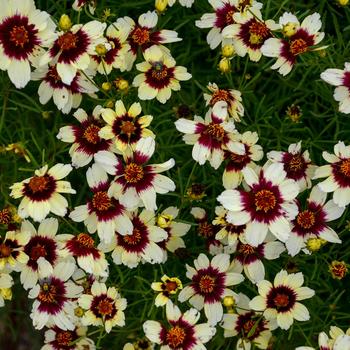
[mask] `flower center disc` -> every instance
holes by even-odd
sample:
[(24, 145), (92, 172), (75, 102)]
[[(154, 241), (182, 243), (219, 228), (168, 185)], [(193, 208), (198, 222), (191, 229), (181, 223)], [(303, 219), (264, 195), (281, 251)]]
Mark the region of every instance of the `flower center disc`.
[(221, 139), (224, 137), (225, 133), (225, 131), (222, 127), (222, 126), (216, 123), (211, 122), (207, 127), (207, 133), (212, 136), (216, 138), (217, 139)]
[(57, 39), (57, 43), (61, 50), (66, 51), (71, 49), (76, 48), (77, 37), (76, 34), (70, 33), (72, 32), (68, 32), (62, 35)]
[(256, 208), (257, 211), (263, 211), (266, 213), (271, 210), (274, 209), (277, 203), (276, 197), (272, 191), (268, 190), (261, 190), (256, 193), (254, 197), (254, 201)]
[(186, 335), (185, 330), (178, 326), (176, 326), (168, 330), (166, 337), (167, 344), (174, 349), (178, 348), (183, 342), (185, 338)]
[(289, 299), (288, 295), (284, 294), (282, 294), (278, 293), (274, 298), (273, 300), (275, 304), (276, 308), (285, 307), (289, 304)]
[(102, 315), (111, 315), (113, 310), (113, 304), (108, 300), (102, 300), (98, 303), (97, 308), (98, 312)]
[(304, 161), (302, 156), (298, 154), (299, 155), (294, 155), (288, 163), (287, 165), (289, 170), (295, 172), (302, 169), (304, 164)]
[(141, 166), (134, 163), (129, 163), (125, 168), (125, 176), (124, 174), (125, 180), (129, 183), (136, 183), (140, 181), (144, 176), (144, 172), (142, 167)]
[(178, 287), (178, 284), (174, 281), (167, 281), (165, 285), (166, 291), (169, 292), (176, 291)]
[(168, 75), (168, 71), (166, 66), (159, 62), (153, 65), (152, 74), (152, 78), (156, 79), (157, 80), (161, 80), (165, 79)]
[(347, 177), (349, 177), (350, 179), (350, 159), (345, 159), (347, 160), (343, 160), (340, 165), (340, 172)]
[(141, 45), (142, 45), (149, 41), (150, 37), (150, 34), (148, 29), (144, 28), (136, 28), (133, 33), (132, 36), (133, 41), (138, 44)]
[(304, 53), (308, 50), (308, 46), (305, 40), (300, 38), (292, 41), (290, 45), (290, 52), (294, 55), (296, 55)]
[(38, 297), (38, 300), (42, 302), (49, 303), (55, 303), (56, 301), (57, 291), (55, 286), (53, 285), (49, 285), (48, 283), (44, 283), (41, 287)]
[(199, 287), (202, 293), (212, 293), (214, 289), (215, 285), (215, 278), (214, 278), (210, 276), (206, 275), (200, 278)]
[(10, 256), (12, 251), (11, 247), (8, 246), (4, 243), (0, 245), (0, 258), (5, 258)]
[[(251, 330), (255, 325), (256, 322), (255, 321), (250, 319), (251, 320), (249, 320), (243, 324), (243, 329), (245, 334), (248, 335)], [(251, 335), (252, 336), (253, 336), (255, 332)]]
[(82, 246), (90, 249), (94, 247), (94, 242), (93, 238), (89, 235), (85, 233), (80, 233), (76, 238), (77, 242)]
[(133, 232), (131, 235), (124, 235), (123, 238), (124, 242), (125, 242), (130, 245), (136, 245), (141, 241), (142, 237), (140, 230), (134, 227)]
[(266, 38), (269, 36), (270, 32), (268, 28), (265, 24), (260, 22), (254, 21), (249, 27), (250, 38), (249, 40), (251, 44), (261, 44), (264, 40)]
[(233, 16), (234, 12), (235, 11), (231, 10), (229, 11), (228, 11), (225, 17), (226, 26), (227, 25), (229, 25), (234, 23), (234, 21)]
[(308, 210), (306, 210), (298, 214), (297, 218), (297, 222), (302, 228), (309, 229), (314, 225), (316, 220), (315, 217), (314, 213)]
[(219, 101), (224, 101), (228, 102), (230, 99), (230, 95), (229, 91), (222, 89), (217, 89), (213, 94), (210, 101), (210, 105), (213, 106)]
[(121, 125), (121, 130), (124, 134), (128, 134), (128, 135), (132, 134), (135, 130), (136, 128), (134, 124), (130, 121), (123, 121)]
[(47, 177), (45, 176), (35, 176), (31, 178), (28, 185), (29, 185), (29, 187), (33, 193), (42, 192), (46, 190), (47, 190), (49, 181)]
[(24, 26), (23, 25), (21, 26), (14, 26), (10, 32), (10, 39), (8, 39), (16, 45), (16, 46), (20, 46), (23, 48), (25, 44), (29, 42), (29, 39), (28, 32)]
[(109, 209), (112, 205), (111, 199), (108, 195), (106, 191), (100, 191), (96, 193), (95, 193), (92, 200), (92, 204), (95, 209), (99, 211), (105, 211)]
[(59, 332), (56, 336), (56, 340), (58, 344), (58, 345), (63, 346), (69, 346), (72, 341), (73, 341), (73, 337), (71, 332), (69, 331), (62, 331), (64, 332)]
[(37, 260), (41, 257), (45, 257), (47, 254), (46, 250), (44, 246), (38, 244), (38, 245), (35, 246), (31, 248), (30, 255), (30, 257), (31, 259), (36, 261)]
[(248, 244), (241, 244), (238, 249), (239, 253), (241, 253), (245, 255), (251, 255), (255, 253), (255, 248), (252, 246)]
[(100, 141), (100, 138), (98, 134), (100, 130), (101, 129), (97, 126), (93, 124), (87, 127), (87, 128), (84, 132), (83, 136), (89, 143), (96, 144)]

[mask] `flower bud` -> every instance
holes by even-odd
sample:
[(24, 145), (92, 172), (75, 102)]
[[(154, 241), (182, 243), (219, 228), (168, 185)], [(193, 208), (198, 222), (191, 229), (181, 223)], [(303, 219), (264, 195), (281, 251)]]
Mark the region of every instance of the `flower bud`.
[(60, 29), (64, 31), (68, 31), (72, 26), (72, 23), (69, 16), (65, 14), (63, 14), (60, 18), (58, 25)]

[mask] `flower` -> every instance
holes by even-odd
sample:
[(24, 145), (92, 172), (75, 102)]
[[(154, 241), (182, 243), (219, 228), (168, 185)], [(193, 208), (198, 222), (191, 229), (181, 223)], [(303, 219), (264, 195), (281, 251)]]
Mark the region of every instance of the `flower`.
[(7, 70), (10, 79), (17, 89), (25, 87), (30, 80), (31, 70), (30, 64), (35, 66), (38, 64), (37, 59), (44, 47), (49, 47), (54, 40), (56, 36), (54, 32), (55, 26), (48, 13), (37, 9), (33, 0), (15, 1), (1, 1), (2, 15), (0, 21), (0, 55), (1, 59), (0, 70)]
[(125, 207), (119, 201), (108, 194), (108, 190), (110, 186), (110, 182), (108, 180), (108, 176), (99, 165), (93, 164), (88, 170), (86, 174), (87, 181), (92, 193), (92, 198), (88, 200), (86, 204), (78, 206), (71, 212), (69, 216), (73, 221), (80, 222), (84, 221), (85, 224), (89, 233), (93, 233), (97, 231), (100, 239), (106, 243), (110, 243), (116, 230), (123, 235), (132, 233), (133, 226), (130, 220)]
[(79, 298), (78, 303), (83, 309), (87, 310), (82, 318), (83, 325), (103, 326), (108, 334), (114, 326), (124, 327), (125, 323), (125, 316), (123, 311), (126, 309), (127, 304), (127, 300), (121, 297), (119, 293), (115, 287), (110, 287), (107, 289), (106, 284), (95, 281), (91, 288), (91, 294), (84, 294)]
[(70, 85), (76, 75), (78, 70), (84, 71), (88, 68), (91, 61), (91, 55), (96, 54), (95, 49), (98, 44), (103, 42), (103, 34), (106, 27), (106, 23), (101, 23), (95, 20), (93, 20), (83, 25), (79, 24), (73, 25), (68, 31), (60, 32), (58, 37), (54, 42), (49, 51), (42, 56), (40, 60), (40, 66), (55, 60), (57, 73), (64, 84)]
[(326, 241), (334, 243), (342, 243), (335, 231), (326, 224), (329, 222), (338, 219), (343, 213), (345, 209), (344, 207), (338, 207), (333, 200), (326, 202), (327, 194), (321, 191), (318, 187), (314, 187), (311, 192), (304, 209), (300, 204), (299, 206), (299, 210), (297, 215), (292, 222), (293, 227), (290, 236), (285, 243), (289, 254), (293, 256), (297, 254), (301, 249), (305, 247), (305, 243), (311, 238), (320, 238)]
[(348, 269), (346, 263), (343, 261), (335, 261), (337, 260), (333, 261), (332, 262), (329, 266), (329, 271), (334, 279), (338, 279), (340, 280), (344, 278), (348, 271)]
[(3, 307), (5, 303), (4, 302), (5, 300), (9, 300), (12, 298), (12, 294), (11, 289), (12, 285), (14, 284), (13, 279), (11, 275), (5, 272), (0, 272), (0, 307)]
[(133, 86), (138, 87), (138, 97), (142, 100), (150, 100), (155, 98), (160, 102), (164, 104), (171, 96), (171, 90), (178, 91), (181, 89), (179, 82), (188, 80), (192, 77), (190, 73), (188, 73), (186, 68), (181, 66), (176, 66), (176, 62), (172, 56), (157, 46), (154, 45), (145, 50), (143, 54), (145, 61), (136, 65), (136, 67), (141, 73), (136, 76), (133, 81)]
[(235, 121), (239, 122), (241, 117), (244, 115), (244, 108), (242, 104), (241, 92), (237, 90), (231, 89), (220, 89), (216, 83), (209, 83), (207, 87), (212, 94), (204, 93), (204, 98), (207, 106), (214, 107), (214, 105), (220, 101), (225, 101), (227, 104), (228, 113)]
[(159, 307), (159, 306), (163, 306), (167, 304), (169, 302), (171, 302), (170, 297), (170, 296), (175, 294), (180, 290), (183, 288), (183, 287), (181, 282), (182, 281), (175, 277), (168, 277), (167, 275), (163, 275), (161, 278), (161, 282), (152, 282), (151, 287), (154, 291), (159, 292), (155, 300), (155, 305)]
[(98, 152), (95, 156), (95, 161), (104, 168), (107, 173), (115, 176), (110, 188), (109, 193), (119, 200), (121, 204), (126, 206), (129, 209), (135, 209), (136, 206), (144, 205), (147, 210), (156, 210), (156, 193), (164, 194), (175, 190), (175, 185), (173, 181), (160, 173), (168, 170), (174, 166), (176, 161), (172, 158), (161, 164), (145, 165), (153, 154), (155, 149), (155, 142), (153, 138), (147, 137), (139, 140), (135, 147), (135, 151), (130, 155), (124, 154), (124, 162), (111, 152), (103, 151)]
[(315, 179), (327, 177), (327, 179), (318, 184), (319, 188), (325, 193), (333, 192), (333, 202), (339, 206), (344, 207), (350, 203), (350, 146), (345, 146), (344, 142), (340, 141), (334, 146), (334, 154), (331, 154), (325, 151), (322, 154), (324, 159), (331, 164), (321, 166), (316, 169), (313, 179)]
[(134, 150), (137, 142), (142, 138), (150, 137), (154, 138), (155, 136), (151, 130), (147, 129), (153, 118), (151, 115), (147, 115), (139, 116), (142, 112), (140, 103), (133, 103), (127, 111), (122, 100), (117, 100), (115, 104), (115, 110), (108, 108), (102, 108), (101, 115), (107, 124), (99, 132), (100, 137), (107, 140), (113, 140), (117, 149), (123, 152), (129, 147)]
[(35, 175), (20, 182), (15, 183), (10, 187), (11, 191), (11, 196), (16, 199), (24, 196), (18, 208), (18, 213), (21, 218), (31, 217), (36, 221), (42, 221), (51, 212), (59, 216), (63, 216), (67, 213), (68, 201), (59, 193), (68, 193), (75, 194), (76, 192), (71, 186), (68, 181), (60, 181), (70, 173), (72, 169), (71, 165), (59, 163), (50, 168), (46, 165), (35, 171)]
[(183, 138), (186, 143), (194, 146), (192, 150), (192, 156), (201, 166), (207, 161), (209, 161), (211, 166), (215, 169), (219, 167), (224, 159), (224, 150), (229, 150), (241, 154), (245, 151), (243, 146), (234, 141), (235, 126), (232, 121), (226, 121), (227, 115), (227, 102), (221, 101), (215, 104), (213, 108), (208, 111), (204, 119), (196, 115), (194, 121), (181, 118), (174, 123), (178, 131), (186, 134)]
[(288, 239), (291, 231), (290, 220), (296, 216), (297, 212), (297, 207), (294, 201), (299, 192), (299, 188), (296, 182), (291, 179), (286, 179), (286, 173), (283, 169), (283, 165), (278, 163), (274, 163), (260, 170), (258, 174), (248, 167), (242, 170), (243, 175), (246, 182), (250, 189), (249, 193), (243, 190), (226, 190), (218, 197), (218, 201), (229, 211), (227, 215), (227, 221), (235, 225), (240, 225), (247, 224), (245, 235), (247, 243), (255, 247), (262, 243), (269, 231), (278, 239), (284, 242)]
[(333, 96), (335, 100), (339, 102), (339, 111), (346, 114), (350, 113), (350, 63), (346, 62), (343, 70), (331, 68), (326, 70), (321, 74), (321, 78), (329, 84), (336, 86)]
[(201, 310), (204, 305), (204, 312), (210, 324), (214, 325), (222, 319), (223, 313), (223, 309), (221, 301), (225, 296), (232, 296), (236, 298), (238, 295), (226, 287), (238, 284), (244, 280), (244, 277), (240, 274), (231, 272), (227, 272), (230, 264), (230, 256), (227, 254), (217, 254), (210, 262), (206, 255), (200, 254), (194, 262), (195, 268), (186, 265), (187, 270), (186, 275), (192, 281), (190, 285), (185, 287), (179, 294), (178, 299), (181, 303), (189, 299), (190, 304), (194, 306), (197, 310)]
[(72, 143), (69, 153), (72, 159), (72, 165), (75, 167), (81, 167), (90, 163), (94, 155), (99, 151), (112, 149), (112, 141), (100, 137), (98, 132), (103, 128), (104, 124), (101, 118), (102, 107), (98, 105), (93, 110), (92, 115), (88, 115), (83, 109), (79, 108), (73, 115), (80, 123), (80, 125), (69, 125), (60, 128), (57, 138), (64, 142)]
[(39, 272), (39, 282), (29, 291), (29, 298), (35, 299), (32, 308), (31, 317), (33, 321), (34, 328), (41, 329), (45, 326), (50, 327), (54, 325), (63, 330), (75, 330), (74, 319), (74, 313), (75, 303), (71, 299), (78, 298), (84, 289), (71, 281), (69, 279), (74, 273), (76, 266), (72, 261), (66, 261), (64, 262), (59, 262), (53, 269), (52, 273), (42, 278)]
[(75, 0), (73, 4), (72, 3), (72, 8), (76, 11), (80, 11), (86, 5), (88, 5), (88, 8), (91, 14), (95, 14), (94, 13), (96, 6), (97, 0)]
[(181, 312), (179, 308), (171, 303), (166, 303), (166, 316), (169, 324), (166, 326), (156, 321), (149, 320), (144, 323), (143, 327), (146, 337), (155, 343), (161, 345), (161, 349), (170, 349), (175, 350), (179, 349), (186, 350), (190, 350), (196, 348), (206, 350), (204, 344), (210, 340), (215, 335), (216, 329), (207, 323), (204, 323), (196, 325), (200, 317), (200, 313), (196, 310), (192, 308), (183, 314)]
[(273, 162), (282, 163), (284, 167), (286, 174), (286, 178), (295, 180), (298, 184), (301, 192), (312, 185), (311, 180), (315, 172), (316, 166), (312, 165), (311, 162), (308, 151), (301, 152), (301, 141), (297, 142), (299, 143), (289, 145), (288, 152), (284, 152), (272, 151), (267, 154), (268, 159)]
[(306, 307), (298, 301), (310, 298), (315, 294), (314, 290), (307, 287), (302, 287), (304, 280), (303, 275), (301, 272), (294, 274), (288, 274), (286, 270), (281, 270), (275, 277), (273, 284), (267, 280), (263, 280), (257, 283), (258, 290), (260, 295), (252, 299), (249, 304), (250, 308), (257, 311), (263, 311), (263, 314), (266, 319), (271, 321), (276, 320), (279, 327), (286, 330), (289, 329), (295, 319), (299, 321), (304, 321), (309, 320), (310, 316)]
[(296, 62), (298, 56), (305, 53), (305, 52), (317, 50), (312, 47), (318, 44), (324, 37), (324, 33), (319, 31), (322, 25), (321, 21), (321, 17), (319, 13), (314, 13), (306, 17), (300, 25), (297, 17), (290, 13), (284, 13), (283, 16), (279, 18), (279, 23), (288, 39), (270, 38), (266, 40), (261, 48), (261, 51), (264, 56), (271, 57), (277, 57), (277, 62), (270, 68), (279, 70), (277, 71), (284, 76), (290, 72)]

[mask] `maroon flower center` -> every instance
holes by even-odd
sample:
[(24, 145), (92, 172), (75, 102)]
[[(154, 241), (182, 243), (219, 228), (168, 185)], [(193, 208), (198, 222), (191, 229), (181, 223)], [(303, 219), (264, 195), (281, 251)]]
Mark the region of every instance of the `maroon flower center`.
[(100, 191), (96, 193), (95, 193), (92, 199), (92, 204), (95, 209), (99, 211), (107, 211), (112, 205), (112, 201), (110, 197), (108, 195), (106, 191)]
[(46, 249), (43, 245), (37, 244), (37, 245), (31, 248), (30, 253), (30, 258), (35, 261), (36, 261), (41, 257), (45, 257), (47, 254)]
[(225, 17), (225, 21), (226, 25), (229, 25), (234, 23), (233, 14), (236, 12), (233, 10), (231, 10), (227, 12)]
[(215, 287), (215, 278), (208, 275), (203, 275), (205, 276), (202, 276), (199, 282), (199, 287), (201, 292), (204, 293), (212, 293)]
[(93, 238), (89, 235), (85, 233), (81, 233), (76, 237), (76, 241), (82, 246), (90, 249), (94, 247), (94, 242)]
[(67, 51), (71, 49), (76, 48), (77, 40), (77, 36), (74, 34), (70, 32), (67, 32), (62, 35), (57, 39), (57, 43), (60, 49), (64, 51)]
[(125, 168), (124, 172), (124, 176), (125, 180), (129, 183), (136, 183), (140, 181), (144, 177), (144, 173), (143, 168), (135, 163), (129, 163)]
[(293, 155), (287, 165), (288, 170), (292, 172), (296, 172), (303, 169), (304, 167), (304, 158), (299, 154), (295, 154), (297, 155)]
[(225, 135), (225, 131), (221, 125), (220, 124), (211, 122), (207, 127), (207, 133), (212, 136), (216, 138), (217, 139), (222, 140)]
[(49, 181), (49, 180), (45, 175), (43, 176), (35, 176), (31, 178), (28, 184), (29, 187), (32, 192), (32, 193), (43, 192), (48, 189)]
[(73, 339), (73, 335), (72, 334), (70, 331), (63, 331), (56, 334), (56, 341), (58, 345), (63, 346), (68, 346), (72, 343)]
[(270, 36), (270, 31), (268, 27), (262, 22), (254, 21), (249, 27), (249, 33), (250, 35), (249, 40), (251, 44), (261, 44), (264, 40)]
[(223, 89), (219, 89), (215, 91), (214, 92), (209, 102), (210, 105), (213, 106), (219, 101), (225, 101), (227, 102), (232, 98), (228, 90)]
[(120, 127), (122, 133), (130, 135), (131, 134), (136, 130), (136, 128), (133, 122), (129, 121), (123, 121)]
[(213, 225), (207, 222), (202, 222), (204, 223), (200, 223), (199, 226), (198, 230), (199, 234), (205, 237), (211, 237), (215, 234), (214, 233)]
[(16, 46), (20, 46), (23, 48), (25, 44), (29, 42), (29, 37), (28, 32), (25, 27), (26, 26), (20, 25), (22, 26), (17, 26), (15, 25), (10, 32), (10, 36), (9, 40), (15, 44)]
[(300, 38), (293, 40), (290, 44), (290, 52), (295, 56), (299, 54), (305, 53), (308, 49), (308, 45), (306, 41), (304, 39)]
[(282, 307), (286, 307), (289, 303), (289, 296), (285, 294), (281, 293), (277, 293), (273, 300), (275, 305), (277, 309)]
[(186, 335), (186, 333), (184, 329), (178, 326), (174, 326), (176, 327), (173, 327), (167, 331), (166, 338), (167, 345), (174, 349), (178, 348), (181, 344), (182, 345), (185, 339)]
[(142, 238), (142, 236), (140, 230), (134, 227), (133, 232), (131, 235), (126, 235), (122, 236), (125, 243), (126, 243), (129, 245), (136, 245), (140, 243)]
[(315, 215), (312, 211), (308, 210), (303, 210), (305, 211), (300, 212), (297, 217), (297, 222), (299, 225), (300, 226), (305, 229), (310, 229), (315, 224), (316, 220)]
[(6, 208), (2, 209), (4, 210), (0, 210), (0, 224), (7, 225), (12, 221), (12, 215), (10, 209)]
[(149, 30), (150, 29), (137, 27), (138, 28), (135, 28), (131, 36), (134, 42), (138, 44), (138, 45), (142, 45), (150, 41), (150, 34)]
[(340, 168), (340, 172), (347, 177), (349, 177), (350, 179), (350, 159), (344, 159), (346, 160), (342, 160), (339, 167)]
[(154, 64), (153, 67), (151, 74), (152, 78), (156, 79), (157, 80), (161, 80), (165, 79), (168, 75), (168, 70), (166, 66), (160, 62), (158, 62)]
[(266, 213), (276, 207), (277, 201), (275, 194), (272, 191), (264, 189), (259, 191), (254, 195), (254, 200), (255, 206), (257, 211), (263, 211)]
[[(245, 334), (248, 335), (249, 333), (256, 323), (254, 320), (251, 319), (249, 320), (243, 324), (243, 329)], [(255, 333), (254, 331), (253, 335)]]
[(38, 299), (40, 302), (47, 303), (54, 303), (56, 302), (57, 294), (57, 290), (56, 286), (52, 285), (53, 284), (44, 283), (41, 287), (38, 297)]
[(230, 153), (230, 157), (233, 162), (236, 163), (240, 164), (243, 163), (247, 163), (248, 161), (248, 164), (250, 159), (249, 156), (247, 154), (241, 155), (236, 154), (234, 153)]
[(3, 242), (0, 246), (0, 258), (6, 258), (10, 256), (12, 251), (11, 247), (7, 245), (4, 243)]
[(106, 299), (104, 299), (100, 301), (97, 306), (97, 310), (102, 316), (111, 315), (114, 309), (114, 305), (113, 304), (110, 300)]
[(164, 288), (167, 292), (171, 292), (177, 290), (178, 286), (178, 284), (174, 281), (170, 281), (171, 280), (167, 281), (167, 282), (163, 284)]
[(83, 138), (89, 142), (89, 143), (96, 144), (100, 141), (100, 138), (98, 134), (101, 128), (94, 124), (90, 124), (84, 132), (83, 134)]

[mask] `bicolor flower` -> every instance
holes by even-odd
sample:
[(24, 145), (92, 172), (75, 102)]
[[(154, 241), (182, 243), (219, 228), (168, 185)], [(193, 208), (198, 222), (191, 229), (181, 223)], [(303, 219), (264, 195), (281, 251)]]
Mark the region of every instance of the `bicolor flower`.
[(176, 61), (171, 55), (155, 45), (145, 50), (143, 54), (145, 61), (136, 65), (136, 69), (143, 73), (136, 75), (133, 81), (133, 86), (138, 87), (138, 97), (142, 100), (151, 100), (155, 98), (160, 102), (164, 104), (171, 96), (171, 91), (179, 91), (181, 88), (179, 81), (184, 81), (188, 80), (192, 77), (190, 73), (188, 73), (186, 68), (182, 66), (176, 66)]
[(36, 9), (34, 1), (30, 0), (15, 1), (1, 0), (0, 5), (1, 9), (0, 24), (0, 69), (7, 71), (10, 79), (17, 88), (23, 88), (30, 81), (31, 71), (31, 65), (38, 66), (38, 57), (42, 52), (44, 47), (49, 47), (56, 37), (55, 31), (55, 24), (50, 18), (49, 13)]
[(222, 299), (226, 296), (232, 296), (237, 298), (237, 294), (227, 287), (241, 283), (245, 278), (239, 273), (228, 272), (230, 264), (230, 256), (227, 254), (217, 254), (210, 262), (206, 255), (200, 254), (194, 262), (195, 268), (186, 265), (187, 270), (186, 275), (191, 281), (190, 285), (185, 287), (179, 294), (178, 298), (181, 303), (189, 299), (189, 303), (194, 306), (197, 310), (201, 310), (204, 306), (204, 311), (209, 323), (214, 325), (222, 319), (223, 315)]
[(74, 0), (74, 4), (73, 2), (72, 7), (75, 11), (80, 11), (86, 5), (88, 5), (88, 8), (91, 14), (95, 14), (94, 13), (96, 6), (97, 0)]
[(298, 301), (310, 298), (315, 294), (314, 290), (307, 287), (302, 287), (304, 280), (303, 275), (301, 272), (294, 274), (288, 274), (285, 270), (281, 270), (275, 277), (273, 284), (267, 280), (263, 280), (257, 283), (258, 290), (260, 295), (252, 299), (249, 304), (250, 308), (257, 311), (261, 311), (266, 319), (272, 321), (277, 321), (278, 326), (282, 329), (288, 330), (296, 318), (299, 321), (307, 321), (310, 317), (309, 312), (305, 306)]
[(115, 287), (110, 287), (107, 289), (106, 284), (95, 281), (91, 288), (91, 294), (84, 294), (79, 298), (78, 302), (81, 307), (86, 310), (82, 319), (83, 325), (103, 326), (108, 334), (109, 334), (113, 327), (117, 326), (122, 327), (125, 325), (125, 318), (124, 311), (127, 305), (127, 300), (121, 297), (119, 293)]
[(350, 63), (346, 62), (343, 70), (334, 68), (326, 69), (321, 75), (321, 79), (322, 79), (329, 84), (336, 86), (333, 96), (335, 100), (339, 102), (339, 111), (343, 113), (350, 114)]
[(112, 150), (112, 141), (100, 137), (99, 133), (105, 124), (104, 123), (101, 117), (102, 107), (99, 105), (93, 109), (92, 115), (88, 115), (81, 107), (72, 115), (79, 121), (80, 125), (69, 125), (60, 128), (57, 138), (64, 142), (73, 143), (69, 151), (72, 161), (72, 165), (75, 167), (81, 167), (89, 164), (97, 152), (107, 150)]
[(46, 165), (35, 171), (35, 176), (26, 179), (21, 182), (17, 182), (10, 187), (11, 191), (11, 196), (16, 199), (23, 197), (23, 198), (18, 208), (18, 213), (21, 218), (31, 217), (36, 221), (42, 221), (51, 212), (58, 216), (63, 216), (67, 213), (68, 201), (59, 193), (68, 193), (75, 194), (76, 192), (71, 186), (68, 181), (61, 181), (72, 171), (72, 166), (68, 164), (63, 164), (59, 163), (50, 168)]
[(151, 288), (156, 292), (158, 292), (157, 296), (155, 300), (155, 305), (158, 306), (163, 306), (167, 304), (167, 303), (172, 300), (170, 299), (171, 295), (175, 295), (177, 292), (183, 288), (181, 281), (178, 278), (174, 277), (168, 277), (167, 275), (163, 275), (161, 278), (161, 282), (154, 282), (151, 284)]
[(99, 165), (93, 163), (93, 166), (88, 169), (86, 176), (88, 184), (92, 192), (92, 196), (85, 205), (81, 205), (77, 207), (71, 212), (69, 216), (73, 221), (80, 222), (84, 221), (85, 224), (89, 233), (93, 233), (97, 231), (100, 239), (107, 244), (111, 241), (116, 230), (122, 235), (129, 234), (133, 231), (133, 226), (127, 213), (125, 206), (121, 204), (118, 200), (108, 194), (108, 190), (110, 187), (110, 183), (107, 175)]
[(206, 348), (203, 344), (207, 343), (216, 333), (216, 329), (207, 323), (197, 324), (201, 314), (196, 310), (192, 308), (182, 314), (179, 308), (171, 303), (166, 303), (166, 315), (168, 324), (164, 325), (159, 322), (148, 320), (143, 325), (143, 329), (147, 338), (157, 344), (161, 345), (161, 349), (177, 350), (180, 349), (184, 350), (201, 349), (205, 350)]
[(322, 154), (324, 159), (330, 164), (322, 166), (316, 169), (313, 179), (317, 179), (326, 177), (328, 178), (318, 184), (319, 188), (324, 192), (329, 193), (333, 193), (333, 200), (338, 206), (345, 207), (350, 203), (350, 146), (346, 146), (341, 140), (334, 147), (334, 155), (325, 151)]
[(147, 210), (157, 210), (156, 199), (156, 193), (164, 194), (175, 190), (175, 184), (171, 179), (159, 173), (169, 170), (176, 164), (173, 158), (161, 164), (157, 164), (145, 165), (152, 156), (155, 150), (155, 142), (153, 138), (147, 137), (139, 140), (135, 146), (135, 150), (131, 155), (125, 154), (123, 161), (114, 154), (110, 152), (103, 151), (99, 152), (95, 155), (95, 161), (103, 167), (107, 173), (115, 176), (110, 188), (109, 193), (119, 200), (121, 204), (125, 206), (129, 209), (144, 205)]
[(226, 190), (218, 197), (218, 201), (228, 210), (227, 219), (230, 223), (237, 225), (247, 224), (245, 235), (247, 243), (256, 247), (263, 242), (269, 230), (278, 239), (284, 242), (288, 239), (291, 231), (290, 220), (295, 218), (297, 211), (297, 206), (294, 201), (299, 192), (299, 188), (296, 182), (291, 179), (286, 179), (286, 173), (283, 169), (283, 165), (278, 163), (274, 163), (259, 171), (258, 174), (248, 167), (242, 170), (245, 181), (249, 187), (251, 191), (239, 190)]

